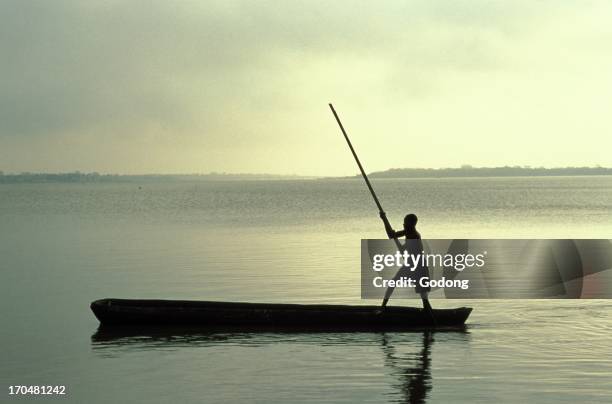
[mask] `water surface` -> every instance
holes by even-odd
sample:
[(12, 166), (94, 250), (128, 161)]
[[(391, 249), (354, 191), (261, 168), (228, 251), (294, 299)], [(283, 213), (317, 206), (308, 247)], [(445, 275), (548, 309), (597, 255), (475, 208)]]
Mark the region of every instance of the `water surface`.
[[(250, 181), (80, 184), (0, 184), (0, 257), (2, 321), (0, 340), (3, 350), (0, 378), (5, 395), (9, 384), (66, 384), (70, 402), (263, 402), (472, 402), (476, 401), (609, 402), (612, 396), (612, 314), (609, 301), (435, 301), (434, 306), (472, 305), (475, 309), (464, 333), (278, 333), (158, 334), (99, 336), (97, 322), (88, 309), (89, 301), (104, 297), (161, 298), (309, 303), (375, 303), (359, 300), (359, 239), (385, 236), (376, 209), (362, 182), (353, 180), (321, 180), (313, 181)], [(378, 180), (373, 183), (392, 222), (398, 226), (404, 214), (412, 210), (420, 216), (419, 231), (428, 238), (612, 238), (612, 178), (604, 177), (511, 178)]]

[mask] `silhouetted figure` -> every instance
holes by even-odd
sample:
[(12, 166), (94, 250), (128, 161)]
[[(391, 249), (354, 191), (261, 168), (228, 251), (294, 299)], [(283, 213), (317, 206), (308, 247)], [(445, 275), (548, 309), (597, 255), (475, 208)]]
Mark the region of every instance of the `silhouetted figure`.
[[(424, 250), (420, 233), (416, 230), (416, 226), (418, 219), (416, 215), (411, 213), (405, 216), (403, 225), (404, 229), (400, 231), (395, 231), (391, 226), (384, 212), (381, 212), (380, 216), (383, 221), (389, 239), (396, 239), (404, 236), (406, 240), (402, 247), (412, 255), (418, 255), (422, 254)], [(428, 299), (428, 294), (431, 289), (430, 287), (424, 287), (420, 285), (420, 279), (425, 277), (429, 278), (429, 271), (427, 265), (423, 263), (422, 265), (418, 265), (414, 270), (403, 266), (397, 273), (393, 279), (397, 280), (404, 276), (414, 279), (416, 282), (415, 291), (421, 296), (423, 307), (429, 315), (434, 323), (433, 311)], [(389, 299), (395, 288), (388, 287), (382, 303), (383, 309), (387, 304)]]
[(431, 360), (430, 356), (431, 350), (431, 344), (433, 340), (431, 332), (424, 332), (422, 340), (422, 348), (419, 354), (415, 355), (417, 362), (414, 367), (403, 367), (398, 364), (403, 361), (396, 356), (396, 352), (394, 346), (390, 343), (386, 334), (383, 334), (382, 348), (385, 354), (385, 364), (393, 369), (395, 374), (400, 377), (400, 383), (399, 387), (403, 397), (403, 402), (413, 404), (422, 404), (426, 402), (429, 391), (432, 389), (431, 364)]

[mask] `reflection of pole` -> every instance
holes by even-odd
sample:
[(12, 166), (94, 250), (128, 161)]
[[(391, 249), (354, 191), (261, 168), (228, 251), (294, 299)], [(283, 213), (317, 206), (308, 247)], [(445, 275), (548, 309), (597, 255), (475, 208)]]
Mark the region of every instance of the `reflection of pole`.
[(431, 364), (430, 354), (431, 352), (431, 345), (433, 333), (427, 331), (423, 333), (422, 346), (420, 353), (416, 355), (417, 363), (416, 367), (409, 367), (403, 368), (396, 363), (400, 360), (395, 355), (395, 347), (390, 343), (386, 333), (382, 333), (382, 348), (385, 354), (385, 364), (394, 369), (396, 374), (400, 375), (400, 391), (403, 396), (406, 403), (422, 404), (426, 402), (427, 396), (432, 387), (432, 380), (430, 368)]

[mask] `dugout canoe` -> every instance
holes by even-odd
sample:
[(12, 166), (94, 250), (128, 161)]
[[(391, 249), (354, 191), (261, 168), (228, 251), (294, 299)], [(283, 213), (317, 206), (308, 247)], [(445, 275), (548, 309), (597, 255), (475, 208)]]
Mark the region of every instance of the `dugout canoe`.
[(107, 298), (92, 302), (90, 308), (103, 326), (193, 326), (211, 329), (218, 328), (237, 328), (249, 330), (282, 328), (287, 329), (316, 330), (400, 330), (463, 327), (472, 309), (464, 307), (452, 309), (433, 309), (436, 322), (434, 326), (426, 313), (422, 308), (392, 306), (379, 313), (379, 306), (344, 305), (319, 305), (219, 302), (207, 301), (155, 300), (114, 299)]

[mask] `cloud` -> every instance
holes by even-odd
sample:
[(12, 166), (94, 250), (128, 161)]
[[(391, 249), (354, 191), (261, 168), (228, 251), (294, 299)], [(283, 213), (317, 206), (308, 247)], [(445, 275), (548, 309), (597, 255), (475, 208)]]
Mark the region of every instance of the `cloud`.
[[(2, 2), (1, 47), (5, 59), (2, 75), (0, 131), (3, 135), (49, 134), (95, 127), (115, 129), (155, 123), (175, 128), (203, 115), (201, 121), (209, 121), (228, 104), (234, 103), (258, 90), (266, 92), (265, 83), (252, 83), (249, 79), (268, 80), (287, 74), (283, 67), (295, 69), (301, 58), (306, 63), (315, 58), (342, 57), (350, 61), (357, 59), (383, 59), (387, 63), (414, 70), (437, 66), (448, 68), (481, 68), (489, 63), (488, 44), (474, 34), (467, 40), (456, 37), (452, 27), (460, 24), (498, 30), (491, 23), (491, 16), (501, 16), (483, 6), (476, 14), (454, 12), (440, 6), (431, 9), (421, 4), (390, 3), (383, 9), (370, 2), (303, 3), (293, 2), (269, 3), (206, 2), (202, 4), (166, 2), (111, 2), (89, 3), (64, 1), (48, 2)], [(440, 52), (439, 44), (447, 47)]]
[[(601, 56), (609, 31), (602, 27), (610, 8), (603, 2), (591, 6), (553, 2), (425, 1), (375, 3), (366, 1), (350, 2), (149, 2), (7, 1), (0, 3), (0, 51), (3, 56), (0, 84), (0, 139), (12, 138), (13, 151), (58, 141), (80, 148), (79, 152), (93, 155), (102, 141), (128, 147), (150, 147), (151, 155), (162, 156), (164, 147), (176, 147), (177, 159), (171, 167), (186, 171), (195, 147), (217, 165), (209, 169), (224, 170), (222, 155), (237, 152), (246, 169), (271, 168), (253, 154), (267, 155), (267, 149), (283, 155), (295, 143), (310, 151), (322, 137), (325, 104), (330, 98), (367, 112), (371, 123), (428, 102), (447, 108), (454, 96), (467, 91), (482, 92), (493, 80), (506, 79), (519, 85), (526, 78), (546, 74), (553, 67), (566, 72), (571, 68), (583, 69), (593, 59), (609, 66), (609, 59)], [(562, 48), (580, 51), (585, 60), (561, 67), (550, 57), (568, 57)], [(62, 160), (61, 153), (39, 157), (50, 162)], [(373, 124), (357, 119), (354, 123), (369, 130)], [(126, 166), (125, 160), (114, 160), (117, 167)], [(152, 162), (142, 161), (140, 165), (146, 171)], [(238, 164), (224, 168), (240, 170)]]

